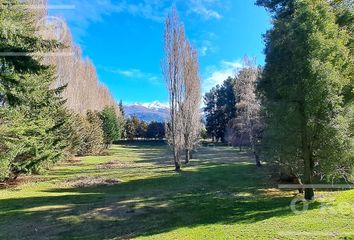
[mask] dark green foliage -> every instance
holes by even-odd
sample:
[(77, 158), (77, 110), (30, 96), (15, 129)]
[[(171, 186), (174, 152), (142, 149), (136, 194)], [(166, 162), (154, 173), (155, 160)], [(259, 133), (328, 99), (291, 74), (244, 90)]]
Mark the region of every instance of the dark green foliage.
[(164, 123), (156, 122), (152, 121), (154, 122), (150, 122), (147, 128), (147, 130), (146, 137), (150, 139), (161, 139), (165, 138), (165, 125)]
[(140, 120), (135, 116), (132, 117), (127, 119), (126, 119), (125, 123), (124, 136), (126, 139), (132, 140), (136, 138), (137, 136), (138, 129), (140, 124)]
[(119, 109), (123, 118), (124, 118), (125, 114), (124, 108), (122, 100), (120, 101), (118, 107), (119, 105)]
[[(350, 82), (347, 74), (351, 59), (348, 48), (348, 34), (337, 25), (333, 9), (327, 1), (315, 0), (292, 1), (258, 0), (259, 4), (268, 7), (275, 15), (274, 27), (266, 35), (266, 63), (259, 87), (266, 113), (266, 128), (264, 138), (265, 146), (269, 159), (273, 159), (278, 164), (290, 167), (294, 173), (302, 178), (304, 183), (308, 184), (312, 183), (315, 177), (326, 177), (348, 176), (353, 165), (353, 139), (349, 130), (349, 125), (353, 118), (345, 116), (343, 96), (343, 90)], [(307, 188), (304, 196), (308, 199), (313, 198), (313, 192)]]
[(114, 108), (112, 107), (107, 107), (99, 113), (99, 116), (102, 122), (102, 127), (104, 135), (104, 142), (107, 146), (111, 145), (113, 141), (119, 140), (121, 136), (121, 126), (120, 121), (117, 116)]
[(139, 119), (138, 117), (134, 116), (133, 117), (126, 119), (125, 123), (124, 134), (124, 138), (127, 139), (131, 140), (138, 139), (164, 139), (165, 137), (165, 125), (164, 123), (156, 122), (152, 122), (148, 123)]
[[(10, 53), (0, 57), (0, 102), (2, 106), (0, 110), (0, 127), (1, 131), (0, 146), (1, 150), (0, 157), (0, 180), (15, 177), (23, 173), (34, 173), (62, 159), (69, 154), (71, 143), (71, 126), (69, 121), (70, 115), (63, 106), (64, 102), (59, 96), (65, 86), (58, 89), (49, 89), (54, 77), (54, 72), (52, 68), (42, 64), (40, 58), (29, 55), (23, 56), (13, 56), (12, 53), (35, 53), (49, 51), (60, 45), (55, 42), (43, 40), (35, 31), (34, 17), (22, 8), (17, 7), (11, 8), (1, 4), (0, 11), (0, 52)], [(7, 1), (8, 4), (21, 4), (17, 1)]]
[(347, 43), (347, 47), (349, 48), (350, 52), (350, 60), (347, 64), (348, 66), (346, 75), (347, 75), (350, 81), (343, 89), (344, 95), (344, 100), (347, 105), (349, 109), (354, 109), (354, 51), (354, 8), (353, 1), (349, 0), (333, 0), (332, 4), (335, 10), (337, 19), (337, 23), (341, 28), (343, 30), (347, 31), (350, 39)]
[(213, 138), (216, 141), (224, 141), (226, 129), (229, 123), (235, 116), (236, 108), (235, 110), (236, 101), (234, 92), (235, 82), (234, 78), (229, 78), (220, 86), (218, 85), (205, 95), (204, 98), (205, 107), (204, 110), (206, 118), (206, 128), (209, 136)]
[(77, 153), (79, 156), (92, 155), (96, 155), (101, 153), (104, 147), (104, 132), (102, 128), (102, 122), (97, 112), (88, 111), (86, 117), (87, 118), (77, 115), (76, 118), (76, 137), (78, 144)]
[(141, 120), (137, 126), (136, 130), (136, 134), (135, 138), (139, 138), (146, 139), (147, 137), (147, 132), (148, 124), (146, 122), (142, 121)]
[(13, 91), (12, 95), (16, 97), (16, 104), (7, 102), (5, 107), (1, 108), (0, 115), (1, 122), (0, 124), (2, 128), (7, 129), (2, 133), (1, 144), (6, 150), (2, 152), (1, 159), (7, 161), (10, 171), (7, 175), (15, 177), (19, 174), (24, 173), (38, 172), (40, 168), (45, 167), (63, 158), (69, 154), (71, 134), (71, 126), (69, 121), (70, 115), (65, 109), (63, 105), (63, 101), (58, 97), (59, 92), (48, 89), (51, 82), (50, 74), (46, 71), (44, 75), (23, 75), (21, 80), (20, 80), (22, 91)]

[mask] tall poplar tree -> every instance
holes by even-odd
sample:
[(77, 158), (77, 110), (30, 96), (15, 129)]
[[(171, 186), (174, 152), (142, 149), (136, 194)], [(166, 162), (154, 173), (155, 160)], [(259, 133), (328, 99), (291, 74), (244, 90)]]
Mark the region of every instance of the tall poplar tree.
[(184, 86), (185, 84), (184, 100), (182, 106), (182, 120), (185, 154), (185, 164), (189, 163), (191, 157), (192, 150), (194, 150), (200, 140), (201, 124), (200, 104), (201, 100), (201, 84), (199, 74), (199, 69), (197, 51), (190, 46), (189, 42), (187, 42), (184, 51)]
[(181, 156), (184, 149), (186, 156), (186, 163), (189, 163), (190, 153), (199, 141), (200, 127), (200, 122), (201, 118), (199, 110), (201, 96), (198, 60), (197, 57), (197, 52), (190, 44), (185, 35), (184, 26), (179, 21), (177, 12), (174, 7), (167, 17), (165, 24), (164, 40), (165, 46), (164, 48), (165, 54), (162, 64), (163, 75), (166, 82), (169, 95), (170, 111), (170, 121), (166, 126), (166, 137), (173, 151), (174, 156), (175, 170), (179, 171), (181, 167)]

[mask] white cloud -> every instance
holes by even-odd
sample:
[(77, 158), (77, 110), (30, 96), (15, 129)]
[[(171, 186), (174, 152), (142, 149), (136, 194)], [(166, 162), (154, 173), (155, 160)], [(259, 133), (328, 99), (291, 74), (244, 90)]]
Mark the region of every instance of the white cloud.
[[(225, 2), (218, 0), (138, 0), (133, 2), (125, 0), (118, 1), (116, 0), (48, 0), (48, 4), (53, 6), (66, 5), (74, 6), (74, 9), (51, 9), (48, 14), (63, 17), (70, 25), (71, 29), (79, 39), (86, 34), (86, 31), (91, 23), (95, 23), (103, 21), (104, 16), (116, 13), (126, 13), (136, 17), (139, 17), (150, 20), (154, 22), (163, 23), (168, 12), (172, 5), (176, 4), (178, 9), (185, 9), (187, 15), (192, 13), (196, 15), (201, 16), (206, 20), (211, 19), (219, 19), (223, 17), (216, 9), (224, 8)], [(181, 14), (185, 14), (182, 11)]]
[(74, 9), (54, 9), (49, 11), (49, 15), (57, 15), (63, 17), (70, 25), (76, 36), (80, 37), (86, 34), (86, 31), (90, 24), (100, 22), (104, 19), (102, 18), (113, 13), (127, 13), (133, 16), (140, 17), (157, 22), (163, 22), (167, 12), (170, 7), (164, 0), (145, 0), (135, 3), (131, 3), (128, 1), (102, 0), (49, 0), (48, 5), (64, 5), (69, 4), (75, 7)]
[(117, 69), (106, 67), (101, 67), (104, 71), (116, 74), (125, 78), (127, 78), (139, 80), (146, 80), (154, 84), (159, 85), (163, 83), (161, 79), (161, 78), (156, 75), (151, 73), (143, 72), (142, 70), (133, 68), (131, 69)]
[(223, 61), (225, 60), (221, 61), (221, 65), (226, 67), (227, 68), (238, 69), (243, 67), (243, 63), (242, 65), (241, 61), (238, 60), (234, 61)]
[(211, 42), (213, 41), (207, 40), (198, 41), (201, 42), (198, 44), (196, 44), (201, 46), (199, 47), (198, 51), (200, 55), (201, 56), (205, 56), (209, 54), (209, 53), (213, 53), (217, 52), (218, 48)]
[(202, 46), (199, 50), (200, 55), (202, 56), (206, 56), (209, 49), (207, 46)]
[(190, 0), (189, 3), (190, 8), (190, 12), (203, 16), (206, 19), (221, 19), (222, 17), (220, 13), (215, 10), (214, 10), (216, 5), (218, 1), (214, 0)]
[(219, 85), (223, 83), (223, 81), (227, 79), (228, 77), (232, 77), (235, 76), (236, 72), (243, 66), (241, 60), (228, 61), (222, 60), (224, 61), (221, 61), (218, 67), (212, 66), (208, 67), (205, 76), (206, 76), (204, 81), (203, 82), (203, 93), (207, 92), (208, 91), (213, 87), (219, 84)]
[(114, 70), (109, 70), (110, 72), (115, 73), (128, 78), (141, 78), (145, 75), (140, 71), (142, 70), (136, 69), (131, 69), (125, 70), (118, 69)]
[(138, 16), (155, 21), (163, 21), (165, 13), (165, 9), (169, 7), (169, 6), (165, 4), (165, 1), (149, 0), (143, 0), (137, 3), (130, 3), (127, 1), (101, 0), (91, 1), (93, 0), (49, 0), (49, 5), (54, 5), (58, 4), (63, 5), (63, 2), (75, 6), (75, 8), (71, 10), (59, 11), (71, 17), (74, 17), (83, 21), (93, 21), (93, 22), (101, 20), (103, 15), (107, 15), (113, 13), (120, 13), (125, 12), (135, 16)]

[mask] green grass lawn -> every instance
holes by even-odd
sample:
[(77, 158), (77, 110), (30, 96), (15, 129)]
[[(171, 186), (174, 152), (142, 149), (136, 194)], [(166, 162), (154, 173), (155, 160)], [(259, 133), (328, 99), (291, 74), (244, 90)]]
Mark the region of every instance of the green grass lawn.
[[(290, 204), (296, 193), (295, 191), (279, 191), (269, 177), (268, 167), (256, 168), (249, 155), (228, 147), (202, 147), (195, 155), (195, 159), (179, 173), (174, 173), (171, 155), (167, 146), (154, 144), (130, 144), (113, 146), (107, 156), (81, 158), (75, 161), (60, 164), (46, 174), (38, 177), (22, 177), (23, 183), (15, 187), (0, 190), (0, 239), (129, 239), (133, 238), (152, 239), (354, 239), (354, 191), (328, 192), (317, 192), (317, 200), (310, 203), (308, 211), (297, 215), (291, 211)], [(90, 179), (105, 182), (107, 179), (109, 184), (92, 186)], [(77, 179), (83, 180), (86, 186), (74, 184)]]

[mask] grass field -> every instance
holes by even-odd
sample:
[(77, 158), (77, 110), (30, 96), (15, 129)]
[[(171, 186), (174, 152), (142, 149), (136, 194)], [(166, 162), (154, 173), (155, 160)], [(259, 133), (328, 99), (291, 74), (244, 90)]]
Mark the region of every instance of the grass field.
[(300, 214), (294, 214), (289, 206), (297, 192), (292, 191), (279, 191), (269, 177), (270, 173), (267, 167), (257, 168), (248, 154), (229, 147), (202, 147), (195, 155), (195, 159), (179, 173), (174, 172), (170, 153), (167, 146), (154, 144), (113, 145), (107, 156), (87, 157), (60, 164), (46, 174), (38, 177), (25, 177), (21, 179), (22, 183), (17, 186), (0, 190), (0, 239), (128, 239), (132, 238), (155, 239), (354, 239), (354, 191), (328, 192), (317, 192), (317, 200), (309, 204), (309, 210)]

